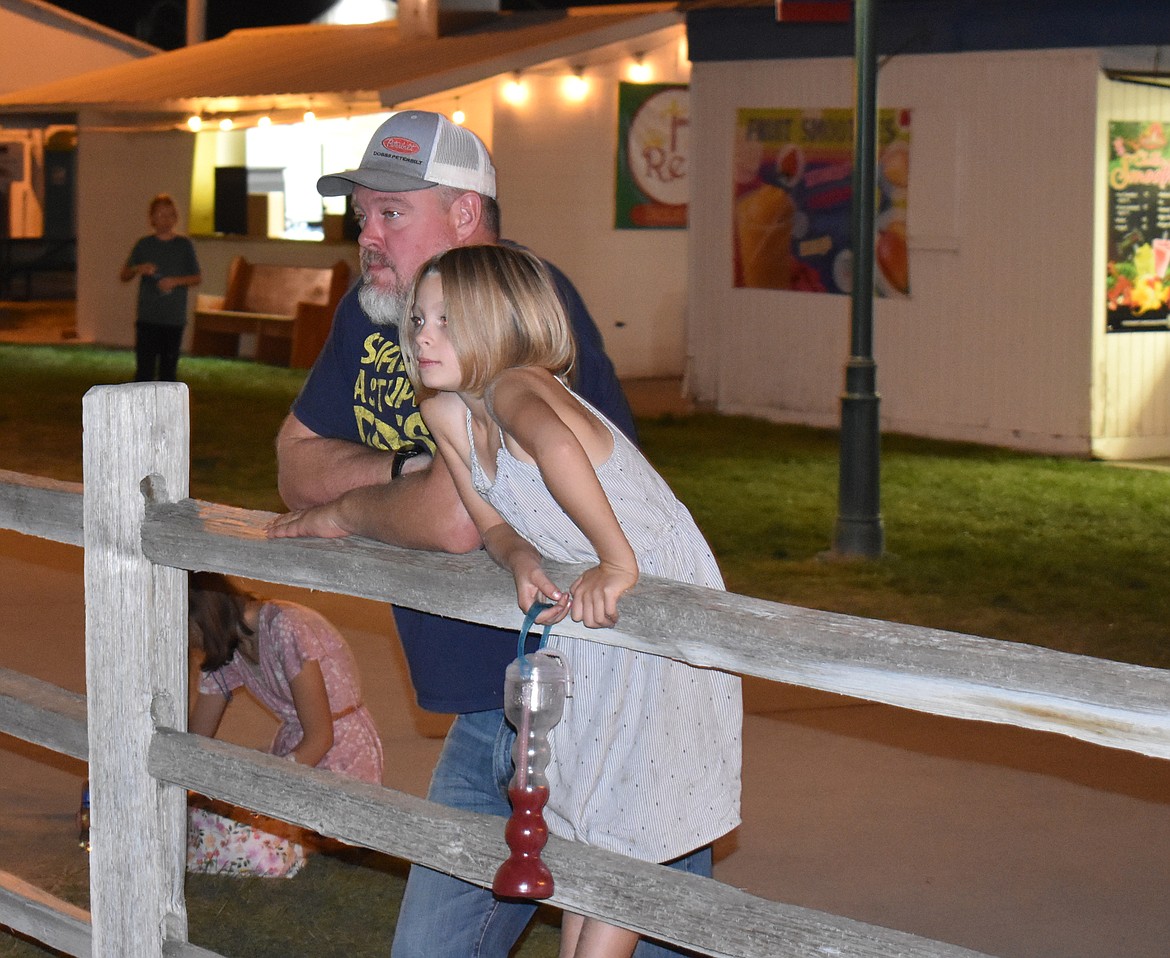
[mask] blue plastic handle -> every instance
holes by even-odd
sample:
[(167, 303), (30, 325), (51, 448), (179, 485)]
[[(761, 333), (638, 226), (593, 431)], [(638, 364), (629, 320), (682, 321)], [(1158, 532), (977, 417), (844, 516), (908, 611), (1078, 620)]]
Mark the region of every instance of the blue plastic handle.
[[(517, 658), (523, 661), (527, 636), (535, 624), (535, 620), (543, 611), (552, 607), (549, 603), (534, 602), (527, 612), (519, 633), (517, 651)], [(547, 642), (552, 625), (544, 625), (538, 648), (543, 648)]]

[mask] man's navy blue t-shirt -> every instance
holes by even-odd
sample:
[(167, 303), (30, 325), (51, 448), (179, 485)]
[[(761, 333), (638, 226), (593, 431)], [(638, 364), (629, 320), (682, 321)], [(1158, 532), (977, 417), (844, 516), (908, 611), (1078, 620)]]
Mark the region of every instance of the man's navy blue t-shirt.
[[(418, 410), (414, 392), (403, 365), (396, 326), (375, 326), (361, 310), (355, 285), (340, 301), (329, 336), (291, 410), (299, 421), (319, 436), (358, 442), (375, 449), (389, 451), (422, 444), (433, 454), (435, 448)], [(395, 620), (420, 707), (434, 712), (459, 713), (502, 708), (505, 668), (516, 656), (516, 633), (395, 607)], [(629, 436), (636, 439), (633, 417), (597, 328), (578, 292), (564, 274), (547, 263), (577, 339), (578, 355), (573, 387)]]

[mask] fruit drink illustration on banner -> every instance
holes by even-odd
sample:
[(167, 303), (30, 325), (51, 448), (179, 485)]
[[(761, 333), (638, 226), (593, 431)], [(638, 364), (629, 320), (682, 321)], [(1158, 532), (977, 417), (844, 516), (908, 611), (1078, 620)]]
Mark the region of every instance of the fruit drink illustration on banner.
[[(733, 218), (736, 286), (847, 294), (852, 291), (853, 261), (851, 233), (853, 110), (743, 109), (738, 111), (734, 151)], [(910, 291), (906, 222), (911, 111), (907, 109), (879, 110), (876, 197), (875, 287), (878, 294), (889, 297), (907, 297)]]
[(1108, 253), (1106, 285), (1106, 311), (1108, 332), (1170, 330), (1170, 148), (1162, 122), (1109, 122), (1108, 221)]

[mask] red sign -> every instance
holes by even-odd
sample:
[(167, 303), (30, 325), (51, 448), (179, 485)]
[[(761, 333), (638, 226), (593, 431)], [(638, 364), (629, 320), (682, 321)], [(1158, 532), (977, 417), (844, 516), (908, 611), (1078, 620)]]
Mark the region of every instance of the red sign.
[(784, 22), (846, 22), (850, 21), (852, 0), (776, 0), (776, 20)]

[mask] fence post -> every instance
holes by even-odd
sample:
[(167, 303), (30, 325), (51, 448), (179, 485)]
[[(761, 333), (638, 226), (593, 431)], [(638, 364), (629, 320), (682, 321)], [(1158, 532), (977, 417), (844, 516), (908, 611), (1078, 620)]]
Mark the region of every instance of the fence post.
[(93, 387), (83, 400), (84, 552), (86, 619), (86, 665), (92, 836), (90, 875), (94, 958), (162, 958), (164, 938), (186, 941), (187, 925), (184, 894), (186, 790), (156, 782), (147, 771), (148, 747), (156, 724), (185, 730), (187, 701), (186, 572), (152, 564), (142, 553), (141, 540), (145, 495), (172, 502), (188, 497), (189, 421), (186, 385), (174, 383)]

